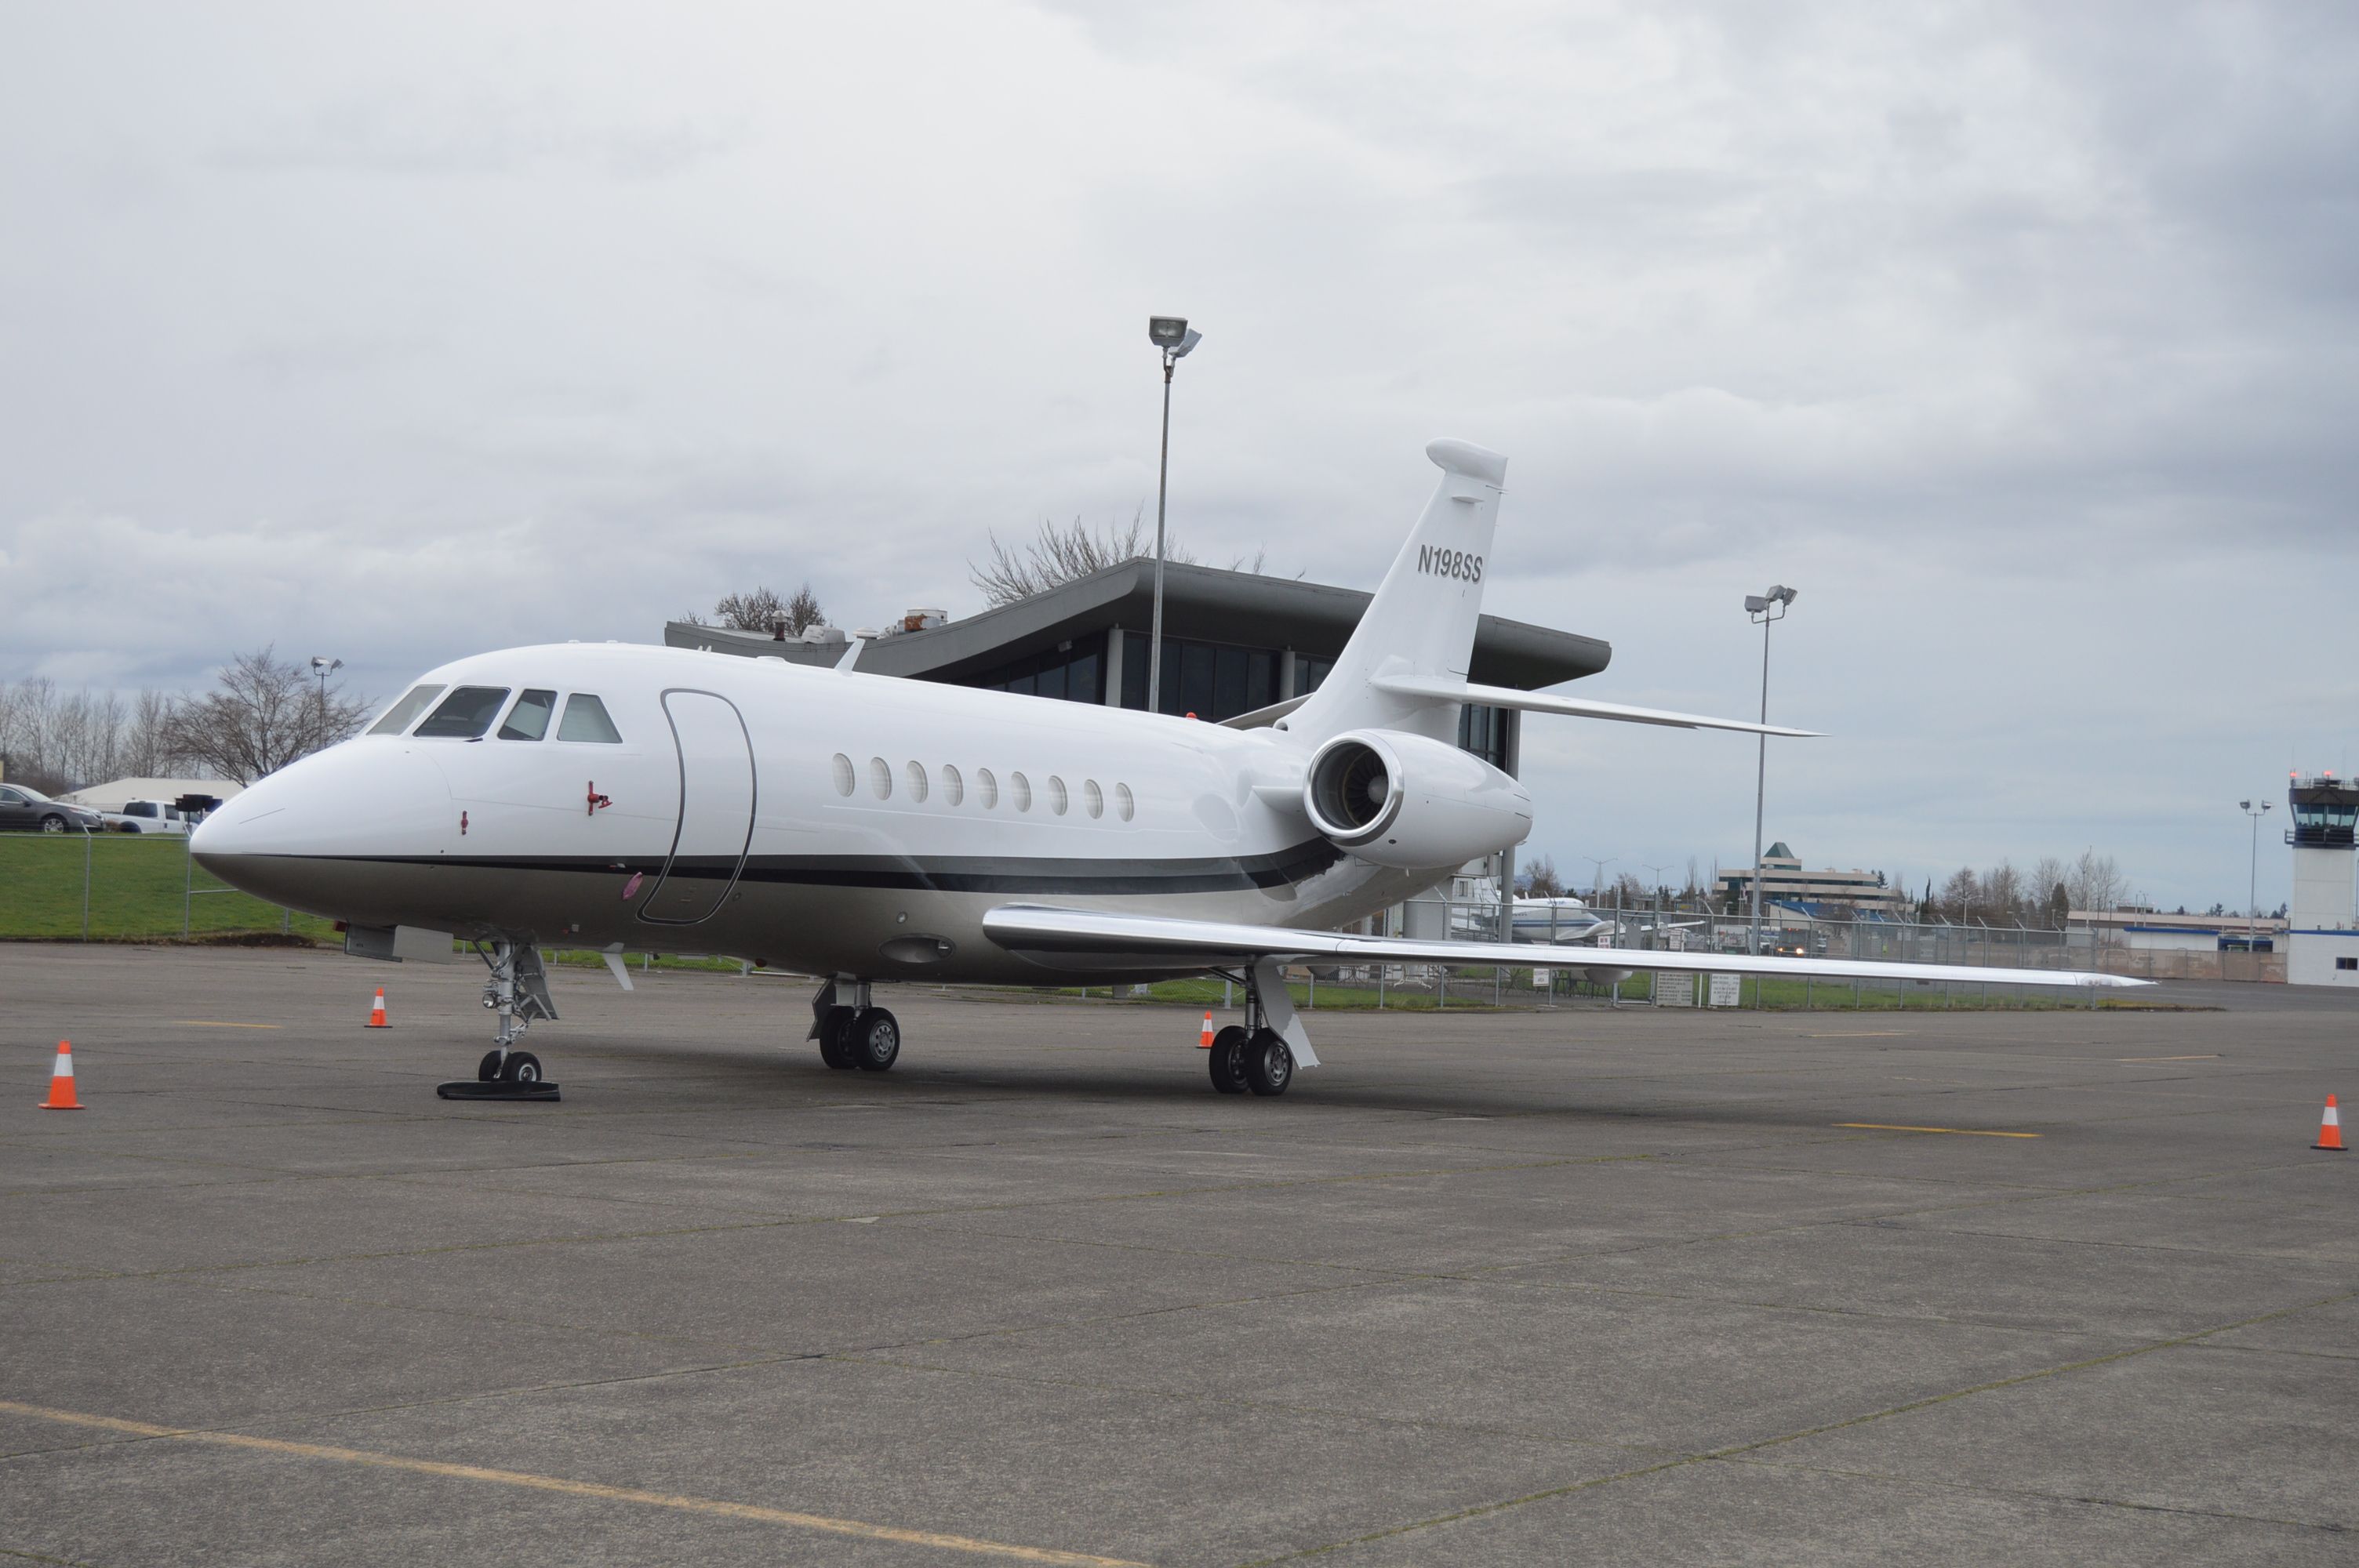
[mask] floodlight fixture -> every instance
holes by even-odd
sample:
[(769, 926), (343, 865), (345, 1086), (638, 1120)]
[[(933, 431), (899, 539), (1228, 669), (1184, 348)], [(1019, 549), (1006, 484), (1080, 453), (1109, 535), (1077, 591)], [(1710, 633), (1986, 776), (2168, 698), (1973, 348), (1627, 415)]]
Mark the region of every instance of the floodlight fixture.
[(1176, 317), (1151, 317), (1149, 323), (1149, 340), (1170, 359), (1184, 357), (1201, 340), (1201, 334), (1190, 329), (1186, 319)]
[(1757, 614), (1767, 610), (1769, 600), (1764, 597), (1756, 595), (1746, 595), (1745, 600), (1745, 608), (1749, 614)]

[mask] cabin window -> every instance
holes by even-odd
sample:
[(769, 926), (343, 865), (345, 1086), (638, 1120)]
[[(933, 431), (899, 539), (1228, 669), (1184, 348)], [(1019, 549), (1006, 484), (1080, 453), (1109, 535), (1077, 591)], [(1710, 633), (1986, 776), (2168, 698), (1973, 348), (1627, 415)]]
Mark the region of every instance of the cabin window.
[(1132, 791), (1125, 784), (1117, 783), (1114, 791), (1117, 814), (1121, 820), (1127, 822), (1133, 819), (1135, 813), (1135, 802)]
[(556, 694), (553, 690), (527, 689), (517, 700), (496, 733), (501, 740), (537, 741), (544, 738), (556, 704)]
[(1082, 789), (1084, 804), (1088, 816), (1094, 820), (1103, 816), (1104, 806), (1103, 793), (1095, 780), (1084, 780)]
[(622, 738), (600, 698), (592, 694), (576, 693), (568, 697), (557, 735), (558, 741), (614, 744), (621, 743)]
[(1069, 792), (1064, 782), (1060, 776), (1052, 775), (1047, 781), (1050, 808), (1055, 815), (1061, 816), (1066, 814), (1070, 802)]
[(880, 801), (889, 799), (893, 792), (893, 778), (891, 766), (882, 757), (872, 757), (869, 766), (871, 793)]
[(946, 804), (952, 806), (961, 806), (963, 796), (963, 782), (960, 772), (955, 765), (944, 763), (940, 771)]
[(509, 689), (482, 687), (458, 687), (415, 731), (418, 738), (476, 739), (483, 735), (507, 698)]
[(853, 794), (856, 784), (854, 766), (848, 755), (838, 752), (832, 758), (833, 783), (839, 795), (848, 797)]
[(999, 793), (997, 782), (992, 772), (985, 768), (977, 770), (976, 782), (979, 803), (985, 809), (995, 809), (997, 804)]
[(436, 684), (416, 686), (390, 708), (367, 732), (374, 734), (398, 734), (407, 729), (419, 716), (431, 700), (445, 688)]
[(909, 795), (914, 801), (922, 802), (927, 799), (929, 793), (929, 781), (927, 772), (919, 762), (913, 760), (907, 763), (906, 774)]
[(1023, 773), (1016, 772), (1010, 774), (1010, 789), (1012, 804), (1019, 813), (1028, 812), (1032, 803), (1032, 790), (1028, 780)]

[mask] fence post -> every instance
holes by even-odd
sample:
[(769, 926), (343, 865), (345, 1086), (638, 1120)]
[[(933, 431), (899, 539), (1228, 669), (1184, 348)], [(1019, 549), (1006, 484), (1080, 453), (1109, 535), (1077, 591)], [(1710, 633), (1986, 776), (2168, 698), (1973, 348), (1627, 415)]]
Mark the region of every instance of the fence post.
[(90, 938), (90, 914), (92, 871), (92, 836), (86, 826), (82, 828), (85, 849), (84, 885), (82, 890), (82, 938), (86, 944)]
[(193, 864), (193, 856), (189, 848), (189, 837), (183, 834), (184, 864), (183, 940), (189, 940), (192, 931), (191, 916)]
[(1438, 985), (1437, 1010), (1446, 1010), (1447, 966), (1438, 966), (1436, 970)]

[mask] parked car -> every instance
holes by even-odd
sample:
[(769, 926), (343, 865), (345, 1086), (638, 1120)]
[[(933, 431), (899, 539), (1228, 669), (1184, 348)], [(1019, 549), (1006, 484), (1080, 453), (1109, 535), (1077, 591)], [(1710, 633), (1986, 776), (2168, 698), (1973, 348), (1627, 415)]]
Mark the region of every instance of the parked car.
[(27, 785), (0, 784), (0, 830), (34, 830), (55, 833), (106, 830), (100, 813), (56, 800)]
[(120, 811), (100, 813), (109, 830), (138, 834), (187, 835), (191, 826), (176, 806), (155, 800), (132, 800), (125, 802)]

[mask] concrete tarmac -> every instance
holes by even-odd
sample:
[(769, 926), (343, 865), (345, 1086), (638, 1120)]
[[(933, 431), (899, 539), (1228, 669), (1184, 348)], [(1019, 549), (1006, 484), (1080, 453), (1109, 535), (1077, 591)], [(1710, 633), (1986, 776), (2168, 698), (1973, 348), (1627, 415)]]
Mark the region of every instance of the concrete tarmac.
[[(437, 1101), (435, 1082), (470, 1075), (490, 1033), (477, 971), (301, 953), (0, 946), (0, 1554), (87, 1564), (287, 1563), (2351, 1563), (2359, 1546), (2359, 1158), (2311, 1152), (2325, 1093), (2359, 1094), (2359, 1004), (2267, 988), (2212, 988), (2228, 1011), (1765, 1014), (1662, 1011), (1310, 1015), (1326, 1064), (1278, 1100), (1214, 1096), (1185, 1010), (901, 991), (902, 1063), (885, 1076), (828, 1071), (806, 1044), (808, 989), (768, 979), (659, 973), (629, 997), (595, 971), (556, 977), (564, 1022), (532, 1032), (563, 1103), (500, 1107)], [(38, 1110), (57, 1038), (72, 1038), (83, 1112)], [(381, 983), (394, 1027), (360, 1027)]]

